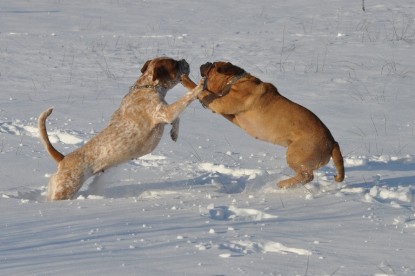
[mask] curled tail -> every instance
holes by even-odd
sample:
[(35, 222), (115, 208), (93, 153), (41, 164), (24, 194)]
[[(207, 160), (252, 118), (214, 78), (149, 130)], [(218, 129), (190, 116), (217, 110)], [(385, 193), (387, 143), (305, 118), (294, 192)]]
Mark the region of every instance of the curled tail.
[(53, 109), (54, 108), (50, 108), (41, 113), (38, 119), (38, 125), (40, 137), (43, 144), (51, 157), (58, 163), (64, 158), (64, 155), (57, 151), (50, 142), (47, 132), (45, 124), (47, 117), (52, 113)]
[(336, 168), (337, 174), (335, 177), (335, 181), (340, 182), (342, 182), (344, 179), (344, 167), (343, 158), (340, 149), (339, 144), (336, 142), (334, 143), (331, 154), (334, 164)]

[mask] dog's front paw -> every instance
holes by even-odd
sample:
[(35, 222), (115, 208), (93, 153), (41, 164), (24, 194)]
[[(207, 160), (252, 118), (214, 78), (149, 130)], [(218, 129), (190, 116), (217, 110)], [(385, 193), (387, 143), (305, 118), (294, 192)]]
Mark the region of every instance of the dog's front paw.
[(200, 93), (206, 89), (206, 77), (203, 77), (199, 82), (197, 86), (193, 89), (193, 92), (192, 90), (194, 96), (197, 97)]

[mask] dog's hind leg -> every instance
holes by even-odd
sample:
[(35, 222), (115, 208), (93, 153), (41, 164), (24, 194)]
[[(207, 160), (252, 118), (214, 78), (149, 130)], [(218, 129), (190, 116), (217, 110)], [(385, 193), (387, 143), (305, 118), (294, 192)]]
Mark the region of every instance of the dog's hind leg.
[(299, 140), (294, 142), (293, 142), (288, 146), (286, 156), (287, 163), (291, 169), (293, 169), (296, 174), (294, 177), (284, 180), (280, 181), (278, 184), (279, 187), (284, 188), (300, 184), (304, 185), (305, 184), (314, 180), (313, 171), (327, 164), (330, 158), (329, 147), (324, 148), (316, 146), (316, 144), (312, 142), (305, 140)]
[(81, 187), (85, 179), (83, 171), (77, 173), (72, 170), (66, 169), (59, 169), (51, 178), (49, 182), (47, 198), (50, 200), (67, 200), (72, 199)]
[(314, 177), (313, 175), (313, 171), (299, 171), (301, 172), (297, 172), (297, 174), (295, 176), (285, 180), (278, 182), (278, 186), (281, 188), (288, 188), (295, 185), (302, 184), (302, 185), (312, 181)]

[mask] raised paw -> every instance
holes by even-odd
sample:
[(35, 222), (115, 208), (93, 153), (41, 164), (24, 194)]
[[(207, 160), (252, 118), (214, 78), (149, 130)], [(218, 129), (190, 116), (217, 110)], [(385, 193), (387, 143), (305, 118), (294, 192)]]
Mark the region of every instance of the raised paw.
[(191, 92), (194, 97), (197, 97), (201, 92), (205, 90), (205, 88), (206, 78), (202, 78), (199, 82), (199, 83), (194, 89), (193, 88)]
[(188, 75), (184, 74), (183, 73), (180, 77), (180, 81), (183, 86), (189, 90), (190, 90), (194, 89), (197, 85), (190, 79)]

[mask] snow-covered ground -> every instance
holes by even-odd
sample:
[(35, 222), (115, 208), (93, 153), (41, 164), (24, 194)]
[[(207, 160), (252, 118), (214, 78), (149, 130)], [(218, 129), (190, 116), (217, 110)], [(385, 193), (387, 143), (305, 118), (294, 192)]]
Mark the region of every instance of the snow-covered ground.
[[(412, 1), (366, 1), (366, 12), (362, 11), (361, 1), (326, 0), (254, 1), (125, 0), (77, 1), (0, 1), (0, 275), (329, 275), (415, 275), (415, 102), (414, 98), (415, 56), (415, 7)], [(46, 107), (55, 106), (55, 111), (47, 122), (53, 145), (66, 154), (83, 144), (105, 126), (146, 60), (163, 55), (185, 59), (191, 64), (191, 78), (199, 80), (199, 66), (208, 61), (224, 60), (232, 62), (265, 81), (273, 82), (285, 96), (309, 108), (323, 120), (340, 144), (345, 159), (346, 178), (343, 184), (333, 182), (334, 168), (332, 163), (318, 171), (312, 184), (289, 190), (280, 190), (274, 184), (292, 173), (286, 164), (284, 148), (253, 139), (238, 128), (194, 101), (181, 117), (179, 140), (174, 144), (167, 134), (152, 154), (108, 170), (90, 185), (86, 184), (73, 201), (45, 202), (44, 194), (49, 177), (57, 168), (38, 140), (37, 117)], [(179, 84), (166, 97), (171, 103), (186, 91)]]

